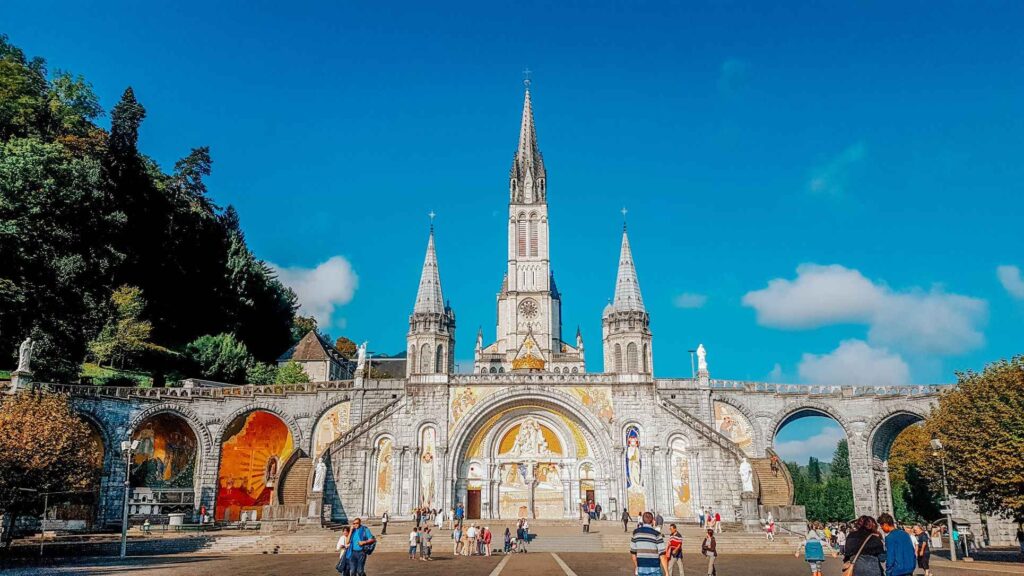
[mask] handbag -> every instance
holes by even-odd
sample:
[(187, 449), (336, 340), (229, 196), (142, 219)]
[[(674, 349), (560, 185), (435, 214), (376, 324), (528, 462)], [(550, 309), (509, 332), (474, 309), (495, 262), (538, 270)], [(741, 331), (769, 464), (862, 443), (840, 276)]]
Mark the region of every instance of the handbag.
[(853, 576), (856, 565), (864, 548), (870, 539), (876, 537), (876, 534), (870, 534), (862, 543), (856, 554), (851, 561), (851, 562), (844, 566), (842, 576)]

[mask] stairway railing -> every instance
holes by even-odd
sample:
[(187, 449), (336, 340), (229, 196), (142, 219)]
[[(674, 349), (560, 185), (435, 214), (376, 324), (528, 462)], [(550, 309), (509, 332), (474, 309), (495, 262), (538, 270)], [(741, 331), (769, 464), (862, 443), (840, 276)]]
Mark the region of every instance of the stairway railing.
[(739, 460), (746, 457), (745, 453), (731, 440), (710, 426), (691, 414), (686, 410), (670, 402), (662, 399), (661, 404), (665, 409), (692, 427), (699, 433), (710, 441), (716, 444), (732, 454)]
[(391, 415), (405, 402), (404, 396), (392, 401), (355, 425), (332, 442), (324, 452), (333, 461), (334, 456), (343, 449), (376, 425)]

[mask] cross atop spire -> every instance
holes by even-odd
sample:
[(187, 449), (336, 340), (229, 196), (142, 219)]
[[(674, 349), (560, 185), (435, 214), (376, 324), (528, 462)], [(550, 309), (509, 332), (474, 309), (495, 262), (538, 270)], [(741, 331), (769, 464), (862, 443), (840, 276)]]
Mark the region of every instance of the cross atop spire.
[(427, 250), (423, 266), (413, 313), (443, 314), (446, 308), (442, 293), (435, 247), (433, 225), (431, 225)]
[(624, 229), (623, 233), (619, 264), (614, 299), (611, 307), (616, 311), (645, 311), (627, 232)]
[(623, 229), (625, 232), (626, 228), (626, 224), (627, 220), (626, 218), (628, 211), (628, 209), (624, 206), (621, 210), (621, 211), (623, 218)]
[(528, 91), (531, 84), (531, 77), (532, 71), (528, 67), (523, 70), (524, 78), (524, 85)]

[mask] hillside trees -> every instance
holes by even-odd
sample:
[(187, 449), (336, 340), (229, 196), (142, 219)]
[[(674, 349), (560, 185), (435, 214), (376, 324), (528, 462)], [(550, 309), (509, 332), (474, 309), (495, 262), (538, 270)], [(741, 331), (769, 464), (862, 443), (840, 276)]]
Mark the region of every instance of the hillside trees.
[[(257, 360), (271, 362), (290, 345), (296, 299), (293, 292), (278, 281), (273, 272), (248, 249), (234, 208), (220, 209), (209, 195), (206, 180), (213, 168), (210, 149), (196, 146), (167, 173), (139, 150), (139, 132), (148, 113), (130, 87), (111, 111), (109, 132), (94, 124), (103, 111), (86, 79), (63, 72), (49, 78), (43, 59), (31, 59), (0, 35), (0, 327), (0, 368), (13, 363), (17, 344), (29, 334), (37, 341), (34, 366), (38, 380), (75, 380), (89, 343), (114, 316), (108, 300), (118, 286), (136, 286), (146, 296), (146, 319), (152, 324), (151, 341), (178, 351), (203, 334), (233, 333)], [(147, 369), (149, 354), (127, 360)]]

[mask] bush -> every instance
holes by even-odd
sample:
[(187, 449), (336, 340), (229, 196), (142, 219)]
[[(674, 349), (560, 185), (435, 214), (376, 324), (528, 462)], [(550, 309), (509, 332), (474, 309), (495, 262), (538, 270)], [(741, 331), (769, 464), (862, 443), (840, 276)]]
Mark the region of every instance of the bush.
[(185, 356), (191, 361), (202, 378), (232, 383), (242, 383), (246, 380), (247, 372), (255, 362), (245, 345), (229, 333), (222, 333), (215, 336), (209, 335), (204, 335), (187, 345), (185, 351)]

